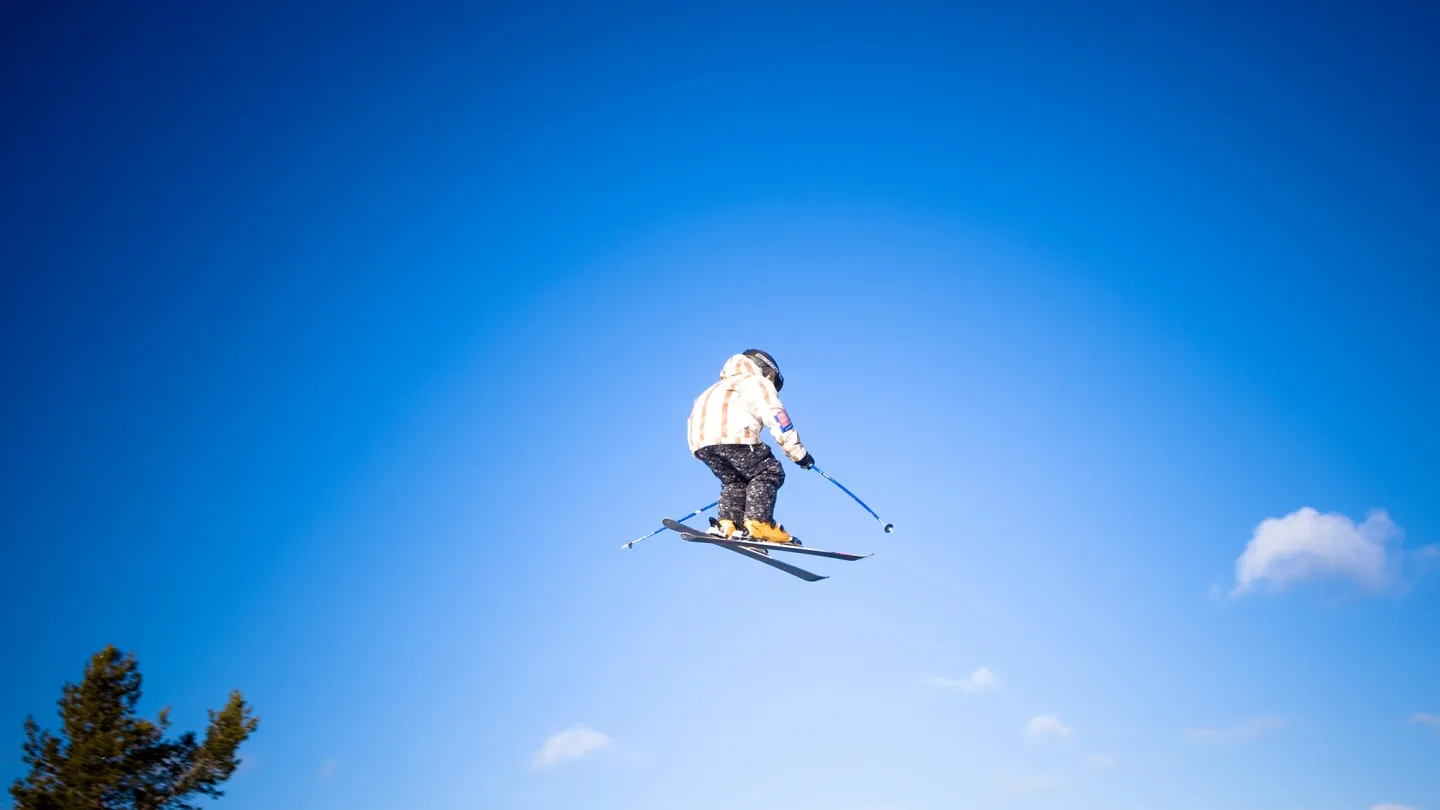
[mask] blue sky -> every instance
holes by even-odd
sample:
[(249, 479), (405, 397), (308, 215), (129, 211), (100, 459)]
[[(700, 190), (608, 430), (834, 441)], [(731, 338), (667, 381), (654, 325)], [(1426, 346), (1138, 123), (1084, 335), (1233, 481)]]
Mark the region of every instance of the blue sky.
[[(263, 717), (222, 807), (915, 810), (954, 808), (1440, 810), (1439, 569), (1440, 363), (1440, 264), (1440, 77), (1432, 52), (1440, 16), (1416, 4), (834, 4), (676, 8), (675, 4), (396, 6), (365, 3), (10, 7), (0, 12), (0, 248), (5, 379), (0, 641), (16, 663), (0, 669), (0, 777), (18, 775), (23, 716), (48, 718), (61, 685), (107, 642), (140, 655), (150, 712), (168, 703), (188, 728), (238, 686)], [(730, 354), (755, 345), (778, 357), (790, 413), (817, 461), (897, 526), (891, 536), (820, 477), (789, 467), (778, 516), (809, 544), (876, 553), (862, 563), (814, 563), (833, 578), (810, 586), (729, 554), (658, 537), (626, 552), (618, 545), (714, 498), (716, 482), (684, 449), (687, 409)]]

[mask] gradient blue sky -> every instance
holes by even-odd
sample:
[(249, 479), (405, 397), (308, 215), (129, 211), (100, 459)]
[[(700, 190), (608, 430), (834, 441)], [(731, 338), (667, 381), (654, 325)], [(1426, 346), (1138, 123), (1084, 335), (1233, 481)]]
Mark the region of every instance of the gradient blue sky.
[[(23, 716), (50, 718), (59, 687), (107, 642), (140, 655), (150, 711), (168, 703), (190, 728), (237, 686), (264, 718), (222, 808), (933, 810), (1002, 808), (1301, 810), (1440, 809), (1440, 593), (1437, 576), (1440, 373), (1440, 75), (1435, 4), (1134, 3), (644, 4), (388, 5), (362, 3), (9, 3), (0, 8), (0, 355), (4, 360), (0, 607), (0, 777), (18, 775)], [(687, 408), (730, 354), (757, 345), (777, 356), (793, 418), (819, 462), (898, 527), (891, 537), (823, 479), (790, 467), (779, 517), (812, 544), (877, 552), (812, 586), (719, 551), (657, 538), (627, 552), (619, 544), (714, 498), (715, 481), (684, 449)], [(1404, 532), (1385, 545), (1381, 582), (1278, 565), (1268, 586), (1234, 595), (1235, 566), (1260, 523), (1308, 507), (1360, 522), (1379, 508)], [(543, 764), (536, 756), (556, 734), (579, 756)], [(995, 676), (989, 689), (962, 688), (980, 667)]]

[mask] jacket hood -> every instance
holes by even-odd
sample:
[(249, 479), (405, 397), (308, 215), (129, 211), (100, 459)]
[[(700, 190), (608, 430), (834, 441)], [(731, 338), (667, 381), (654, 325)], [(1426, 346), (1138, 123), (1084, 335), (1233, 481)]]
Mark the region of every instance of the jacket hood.
[(735, 354), (729, 358), (723, 367), (721, 373), (721, 380), (748, 375), (763, 376), (759, 367), (754, 360), (743, 354)]

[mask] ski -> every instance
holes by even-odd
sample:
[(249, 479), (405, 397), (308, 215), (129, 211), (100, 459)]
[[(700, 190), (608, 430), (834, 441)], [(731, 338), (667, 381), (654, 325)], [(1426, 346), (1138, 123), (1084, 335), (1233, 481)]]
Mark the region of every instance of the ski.
[(739, 547), (779, 551), (816, 556), (848, 561), (855, 561), (867, 558), (874, 555), (822, 550), (803, 546), (772, 543), (744, 539), (726, 538), (692, 529), (679, 524), (685, 530), (675, 529), (686, 541), (710, 543), (725, 547)]
[(682, 536), (687, 540), (694, 542), (706, 542), (725, 547), (736, 546), (754, 549), (773, 550), (828, 558), (847, 561), (856, 561), (868, 558), (873, 555), (815, 549), (807, 547), (763, 542), (748, 540), (737, 540), (733, 538)]
[(687, 541), (709, 543), (747, 556), (807, 581), (817, 581), (828, 578), (805, 570), (762, 553), (759, 549), (771, 549), (829, 557), (837, 559), (850, 560), (862, 559), (868, 555), (857, 555), (813, 549), (804, 547), (751, 541), (736, 541), (712, 535), (665, 517), (661, 523), (667, 528), (676, 532)]
[[(719, 545), (718, 547), (733, 551), (765, 564), (783, 571), (806, 581), (813, 582), (828, 578), (768, 556), (758, 551), (741, 546), (731, 545)], [(712, 536), (665, 517), (661, 524), (680, 534), (683, 538), (699, 541), (707, 539)]]
[(733, 551), (797, 577), (808, 582), (814, 582), (827, 579), (827, 576), (819, 575), (748, 548), (728, 545), (721, 545), (717, 547)]

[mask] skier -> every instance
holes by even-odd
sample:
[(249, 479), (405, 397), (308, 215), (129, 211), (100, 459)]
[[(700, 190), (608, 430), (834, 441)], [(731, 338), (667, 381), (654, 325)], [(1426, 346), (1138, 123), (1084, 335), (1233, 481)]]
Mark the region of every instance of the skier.
[(742, 529), (754, 540), (784, 544), (797, 543), (774, 519), (776, 492), (784, 483), (785, 471), (761, 437), (762, 428), (768, 428), (783, 452), (802, 469), (810, 469), (815, 462), (803, 445), (778, 396), (784, 380), (773, 357), (765, 352), (754, 348), (730, 357), (723, 367), (720, 380), (696, 398), (688, 423), (688, 440), (691, 453), (706, 465), (723, 484), (719, 500), (719, 517), (711, 531), (729, 539)]

